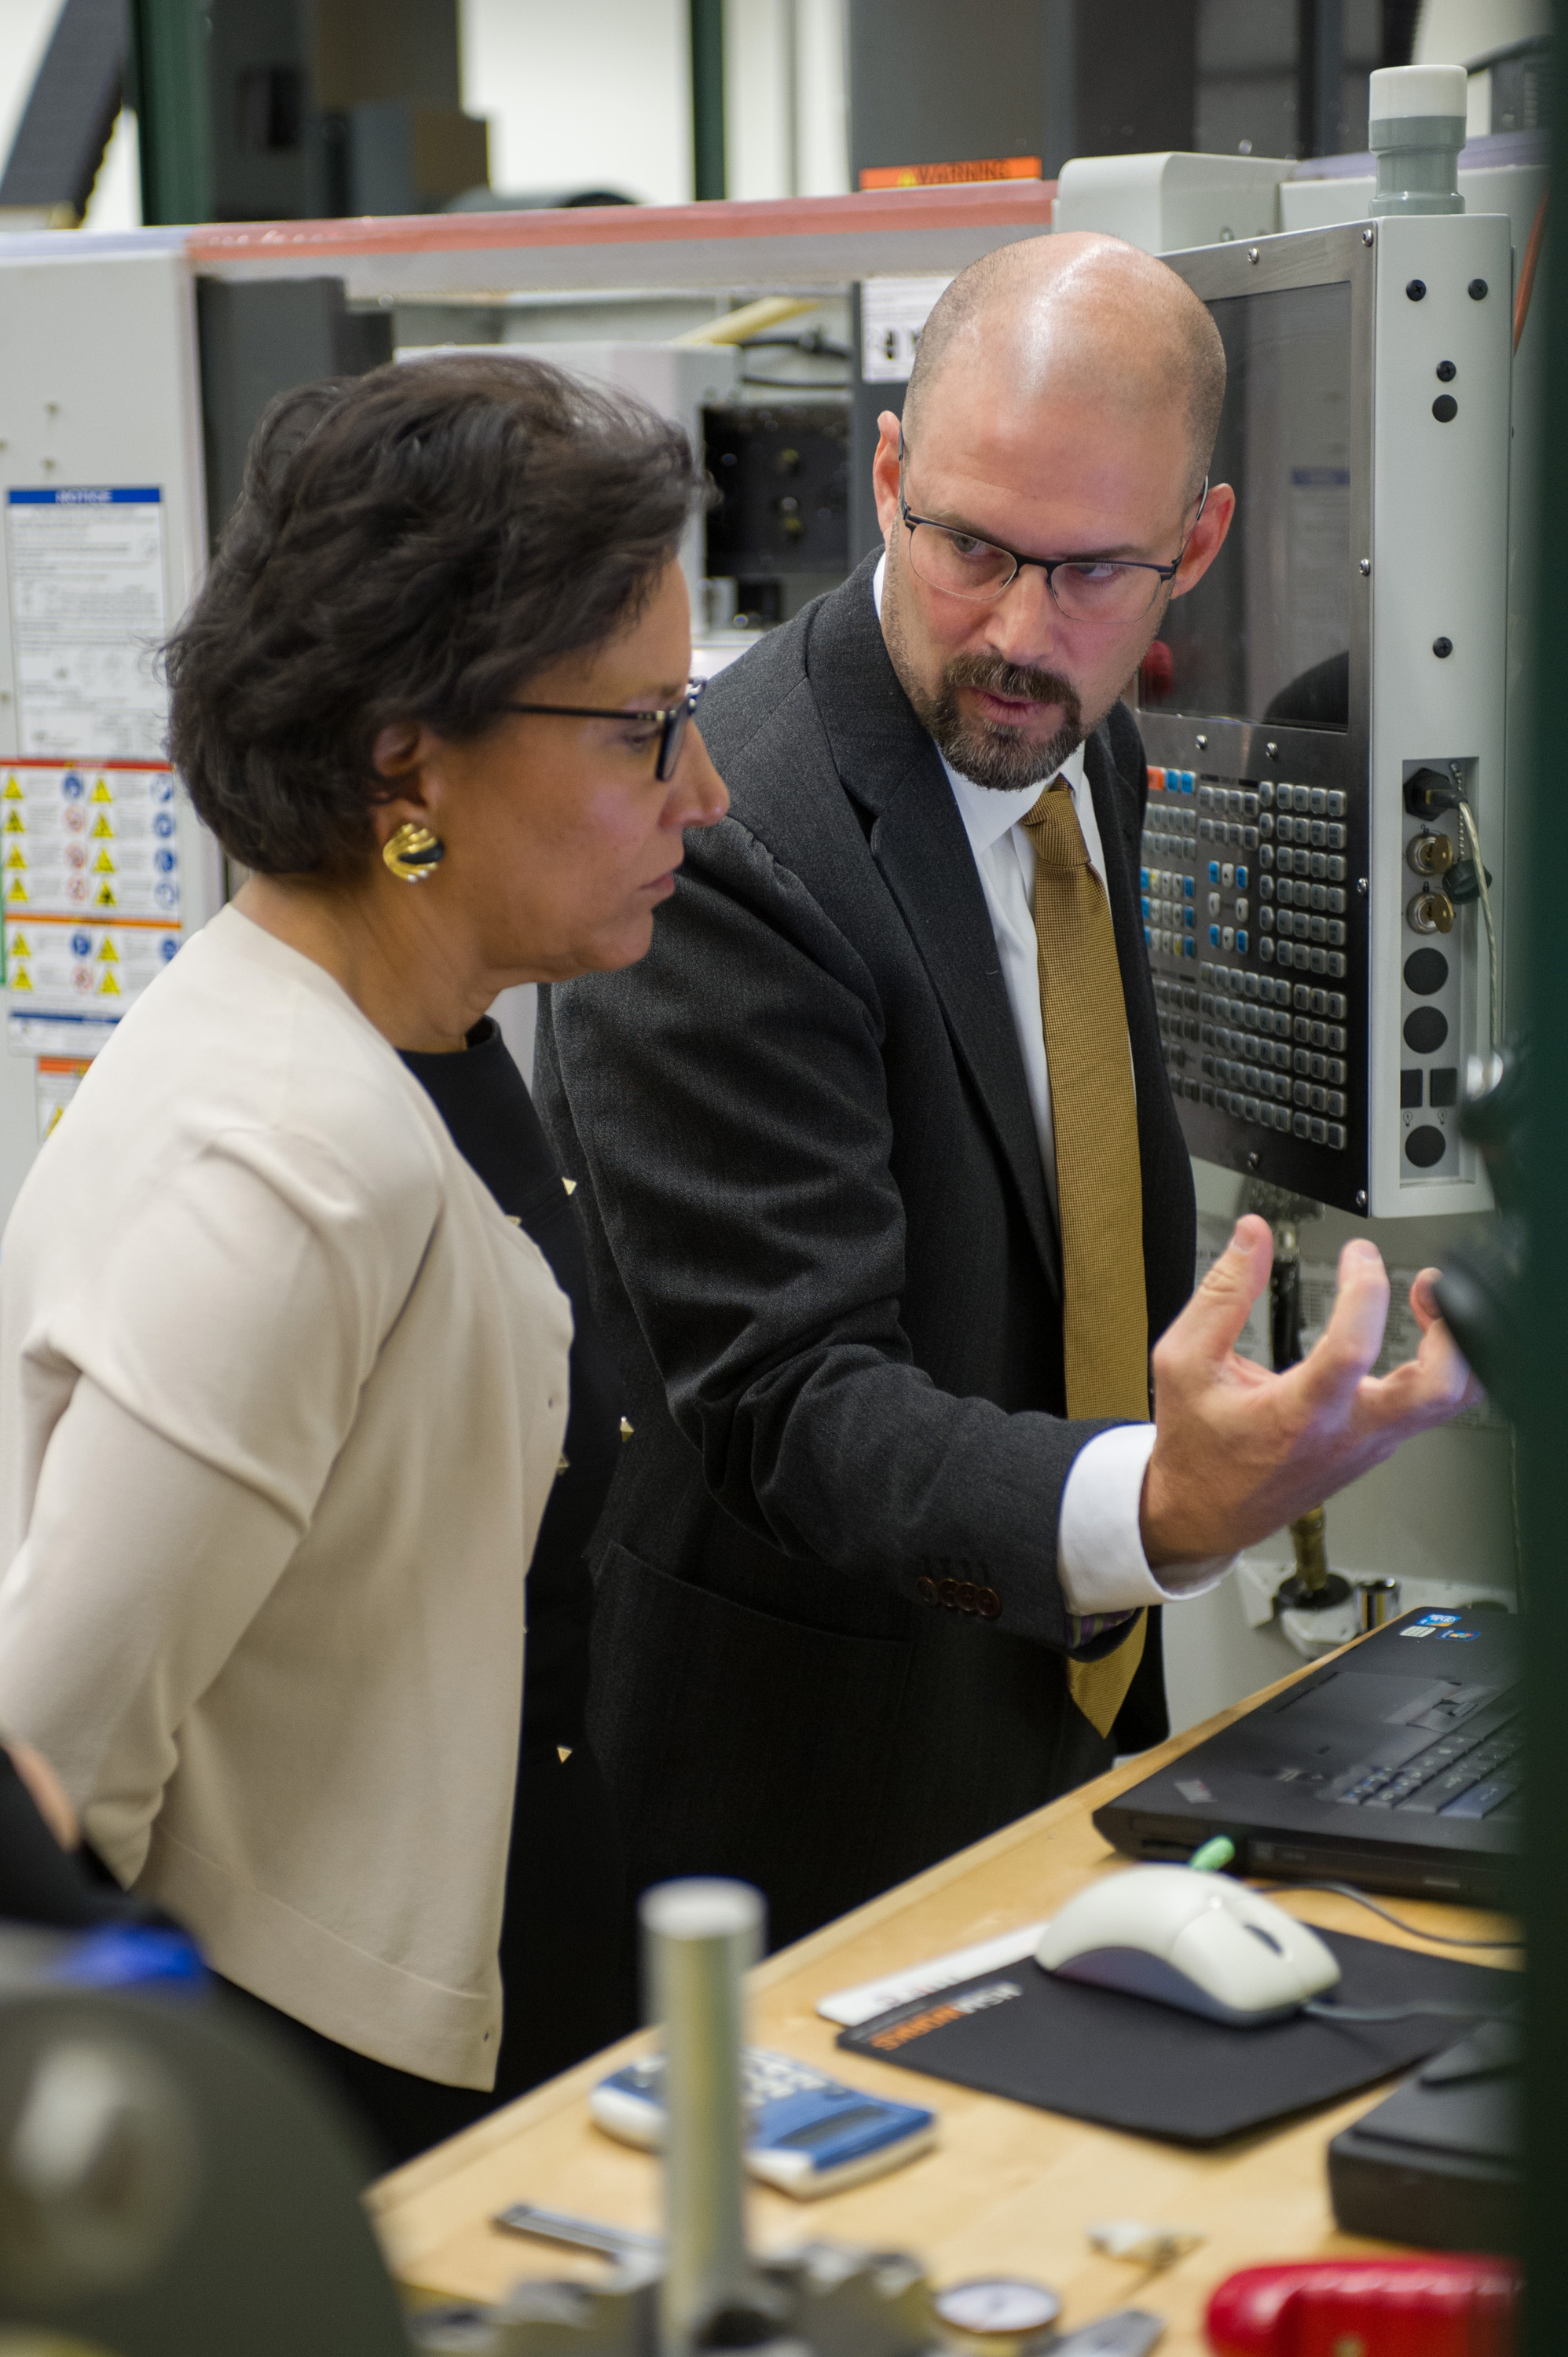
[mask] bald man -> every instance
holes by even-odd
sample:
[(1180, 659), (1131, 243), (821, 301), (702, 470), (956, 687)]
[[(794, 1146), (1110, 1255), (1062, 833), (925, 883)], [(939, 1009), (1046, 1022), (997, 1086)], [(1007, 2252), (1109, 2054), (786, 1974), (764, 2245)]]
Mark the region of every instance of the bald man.
[(900, 421), (885, 414), (873, 471), (886, 551), (722, 674), (703, 705), (703, 733), (733, 797), (727, 820), (696, 838), (640, 968), (555, 986), (541, 1017), (538, 1092), (586, 1221), (596, 1298), (620, 1354), (634, 1427), (595, 1548), (599, 1598), (591, 1720), (621, 1812), (636, 1888), (678, 1873), (733, 1873), (762, 1886), (781, 1943), (1058, 1794), (1164, 1730), (1156, 1610), (1211, 1586), (1231, 1556), (1466, 1402), (1469, 1380), (1419, 1282), (1420, 1358), (1373, 1383), (1389, 1290), (1374, 1248), (1348, 1245), (1332, 1326), (1304, 1367), (1275, 1379), (1231, 1352), (1268, 1272), (1269, 1230), (1250, 1219), (1195, 1298), (1192, 1175), (1165, 1078), (1136, 891), (1146, 771), (1134, 722), (1118, 700), (1175, 597), (1193, 587), (1223, 544), (1235, 499), (1205, 478), (1224, 390), (1224, 353), (1206, 310), (1165, 266), (1114, 241), (1065, 236), (1015, 244), (963, 272), (930, 315)]

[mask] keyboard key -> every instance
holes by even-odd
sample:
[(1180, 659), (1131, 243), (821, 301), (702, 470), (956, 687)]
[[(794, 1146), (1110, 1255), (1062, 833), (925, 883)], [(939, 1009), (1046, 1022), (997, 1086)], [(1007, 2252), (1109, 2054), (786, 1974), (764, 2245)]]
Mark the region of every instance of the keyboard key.
[(1438, 1777), (1428, 1781), (1401, 1803), (1409, 1813), (1437, 1814), (1480, 1781), (1482, 1773), (1470, 1760), (1466, 1760)]
[(1474, 1821), (1487, 1817), (1515, 1792), (1519, 1786), (1516, 1778), (1498, 1778), (1474, 1786), (1440, 1813), (1445, 1817)]

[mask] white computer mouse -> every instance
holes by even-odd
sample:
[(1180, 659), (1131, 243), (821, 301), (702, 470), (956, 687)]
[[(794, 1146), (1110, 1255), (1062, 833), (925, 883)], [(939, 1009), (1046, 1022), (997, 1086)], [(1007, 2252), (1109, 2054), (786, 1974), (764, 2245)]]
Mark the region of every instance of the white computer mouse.
[(1122, 1991), (1240, 2027), (1259, 2027), (1285, 2018), (1339, 1982), (1340, 1967), (1321, 1939), (1279, 1907), (1224, 1875), (1180, 1866), (1148, 1865), (1095, 1881), (1069, 1900), (1047, 1923), (1035, 1953), (1039, 1964), (1055, 1975)]

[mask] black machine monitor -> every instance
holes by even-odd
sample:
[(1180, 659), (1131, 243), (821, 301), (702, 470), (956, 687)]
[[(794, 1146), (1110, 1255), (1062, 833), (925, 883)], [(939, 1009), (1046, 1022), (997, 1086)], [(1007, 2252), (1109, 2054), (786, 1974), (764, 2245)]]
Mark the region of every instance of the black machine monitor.
[(1141, 681), (1144, 710), (1344, 730), (1348, 726), (1351, 447), (1351, 287), (1341, 281), (1214, 300), (1209, 307), (1225, 345), (1230, 380), (1211, 479), (1233, 485), (1239, 500), (1236, 522), (1219, 556), (1195, 590), (1172, 603)]

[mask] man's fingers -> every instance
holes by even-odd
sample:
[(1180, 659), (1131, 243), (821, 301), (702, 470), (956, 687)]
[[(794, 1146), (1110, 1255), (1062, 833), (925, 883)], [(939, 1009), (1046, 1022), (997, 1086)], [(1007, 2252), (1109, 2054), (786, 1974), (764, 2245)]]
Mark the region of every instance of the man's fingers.
[(1412, 1285), (1409, 1297), (1412, 1309), (1423, 1334), (1442, 1318), (1434, 1288), (1441, 1271), (1428, 1267), (1419, 1272)]
[(1416, 1358), (1394, 1368), (1385, 1379), (1362, 1385), (1362, 1406), (1370, 1422), (1381, 1430), (1414, 1431), (1438, 1425), (1480, 1401), (1485, 1393), (1440, 1317), (1433, 1314), (1423, 1320), (1423, 1337)]
[(1269, 1276), (1273, 1252), (1272, 1233), (1267, 1222), (1254, 1214), (1238, 1220), (1230, 1245), (1214, 1264), (1159, 1347), (1165, 1353), (1167, 1344), (1219, 1365), (1230, 1356)]
[(1336, 1394), (1351, 1394), (1375, 1362), (1382, 1345), (1390, 1297), (1389, 1281), (1380, 1253), (1369, 1241), (1357, 1238), (1345, 1245), (1339, 1259), (1337, 1292), (1329, 1322), (1302, 1366), (1302, 1387), (1316, 1403), (1324, 1404)]

